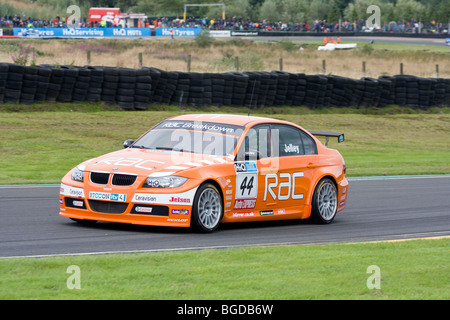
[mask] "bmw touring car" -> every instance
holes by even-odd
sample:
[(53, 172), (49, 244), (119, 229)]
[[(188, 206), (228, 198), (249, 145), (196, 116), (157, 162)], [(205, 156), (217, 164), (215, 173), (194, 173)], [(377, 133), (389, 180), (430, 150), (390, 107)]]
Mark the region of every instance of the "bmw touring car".
[(339, 152), (322, 143), (316, 136), (336, 137), (340, 143), (345, 139), (342, 133), (309, 132), (296, 124), (276, 119), (239, 115), (193, 114), (176, 116), (160, 122), (136, 140), (126, 140), (123, 149), (82, 162), (63, 176), (60, 188), (60, 215), (82, 223), (101, 221), (159, 226), (192, 227), (202, 232), (213, 232), (222, 223), (293, 219), (309, 219), (315, 222), (325, 224), (332, 222), (338, 212), (343, 210), (347, 202), (348, 184), (344, 159)]

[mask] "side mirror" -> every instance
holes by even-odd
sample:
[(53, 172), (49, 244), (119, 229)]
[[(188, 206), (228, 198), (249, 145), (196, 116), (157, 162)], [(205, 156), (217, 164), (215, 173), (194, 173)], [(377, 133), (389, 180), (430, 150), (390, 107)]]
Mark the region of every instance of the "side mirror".
[(125, 148), (129, 148), (134, 142), (134, 140), (130, 139), (126, 140), (123, 144), (124, 149)]

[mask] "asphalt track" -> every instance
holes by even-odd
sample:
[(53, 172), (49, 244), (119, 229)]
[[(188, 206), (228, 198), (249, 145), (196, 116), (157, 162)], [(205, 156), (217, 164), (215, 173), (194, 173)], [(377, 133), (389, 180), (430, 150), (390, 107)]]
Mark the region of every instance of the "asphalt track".
[(213, 234), (199, 234), (187, 229), (140, 226), (100, 222), (92, 226), (84, 226), (58, 215), (59, 209), (59, 186), (0, 186), (0, 257), (62, 255), (122, 252), (138, 252), (267, 245), (278, 244), (301, 244), (392, 240), (425, 237), (450, 236), (450, 176), (405, 177), (350, 179), (348, 207), (329, 225), (316, 225), (298, 221), (293, 221), (254, 223), (224, 224)]

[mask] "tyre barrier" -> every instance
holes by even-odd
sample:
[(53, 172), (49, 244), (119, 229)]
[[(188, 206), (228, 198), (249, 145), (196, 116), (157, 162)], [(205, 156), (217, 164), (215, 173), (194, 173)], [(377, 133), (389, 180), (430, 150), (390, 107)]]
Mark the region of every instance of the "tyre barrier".
[(31, 67), (0, 62), (0, 103), (16, 103), (27, 104), (47, 102), (102, 102), (129, 110), (145, 110), (152, 104), (168, 104), (197, 107), (204, 106), (242, 106), (253, 108), (268, 106), (306, 106), (310, 108), (337, 107), (365, 108), (395, 105), (426, 109), (435, 106), (450, 106), (450, 79), (438, 78), (425, 78), (408, 75), (382, 76), (378, 78), (364, 77), (360, 79), (353, 79), (335, 75), (310, 75), (280, 71), (272, 71), (205, 73), (166, 71), (151, 67), (146, 67), (139, 69), (93, 66), (42, 65)]

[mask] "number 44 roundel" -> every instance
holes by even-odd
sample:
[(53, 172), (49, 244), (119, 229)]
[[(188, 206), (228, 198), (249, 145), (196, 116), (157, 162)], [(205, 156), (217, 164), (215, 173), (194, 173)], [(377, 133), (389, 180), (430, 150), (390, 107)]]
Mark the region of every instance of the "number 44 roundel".
[(258, 183), (258, 178), (257, 173), (239, 173), (236, 177), (236, 199), (253, 199), (257, 197)]

